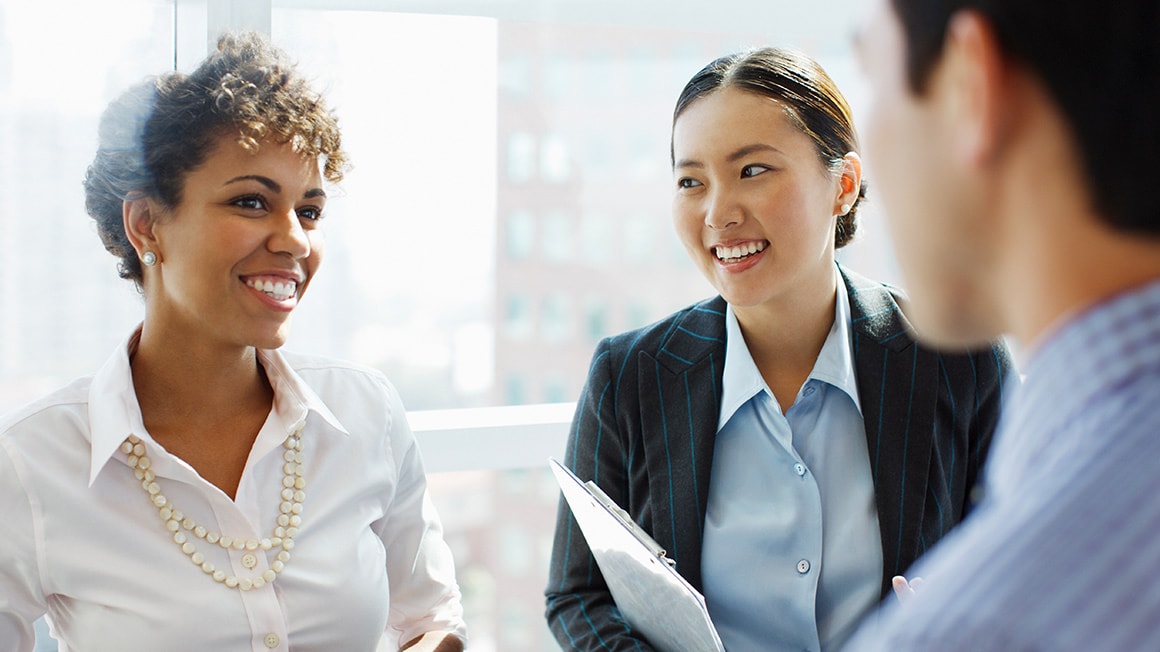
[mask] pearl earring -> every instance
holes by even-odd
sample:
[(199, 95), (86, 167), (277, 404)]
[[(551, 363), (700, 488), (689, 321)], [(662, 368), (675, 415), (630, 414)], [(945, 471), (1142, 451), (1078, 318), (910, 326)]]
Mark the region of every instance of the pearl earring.
[(146, 251), (142, 256), (142, 262), (147, 266), (152, 266), (156, 264), (157, 258), (153, 251)]
[(846, 203), (841, 205), (840, 210), (841, 210), (841, 214), (844, 215), (848, 214), (852, 208), (850, 204)]

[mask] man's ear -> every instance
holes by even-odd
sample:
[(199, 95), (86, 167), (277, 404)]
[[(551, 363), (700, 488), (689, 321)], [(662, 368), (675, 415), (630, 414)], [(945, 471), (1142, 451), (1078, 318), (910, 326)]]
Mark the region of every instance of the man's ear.
[(981, 165), (993, 160), (1004, 147), (1012, 101), (1008, 65), (990, 21), (977, 11), (962, 10), (955, 13), (949, 21), (941, 61), (932, 79), (932, 87), (940, 92), (948, 123), (952, 149), (965, 165)]
[(139, 259), (146, 251), (153, 252), (159, 259), (161, 254), (154, 231), (155, 224), (160, 210), (157, 204), (149, 198), (140, 194), (129, 195), (123, 202), (123, 223), (124, 229), (130, 243), (136, 251)]

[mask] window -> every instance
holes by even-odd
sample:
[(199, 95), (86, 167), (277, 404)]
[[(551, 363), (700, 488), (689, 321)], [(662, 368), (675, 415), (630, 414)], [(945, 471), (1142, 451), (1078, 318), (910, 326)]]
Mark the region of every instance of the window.
[(624, 244), (623, 254), (624, 262), (630, 265), (648, 265), (653, 261), (654, 253), (658, 248), (657, 244), (658, 226), (652, 217), (635, 215), (627, 219), (622, 225), (623, 231), (622, 236)]
[[(131, 284), (119, 279), (83, 211), (80, 181), (91, 156), (99, 113), (112, 95), (143, 76), (198, 61), (219, 28), (231, 26), (263, 28), (323, 84), (340, 118), (355, 167), (328, 205), (328, 259), (297, 316), (288, 349), (352, 359), (385, 370), (402, 392), (431, 473), (431, 488), (456, 557), (475, 652), (553, 649), (542, 618), (542, 598), (557, 492), (542, 460), (561, 455), (574, 400), (598, 337), (653, 321), (712, 292), (671, 233), (668, 147), (672, 106), (686, 79), (715, 56), (769, 42), (797, 46), (822, 60), (857, 109), (859, 83), (846, 45), (858, 0), (840, 0), (823, 11), (810, 3), (721, 1), (709, 12), (680, 11), (659, 0), (565, 2), (561, 0), (481, 0), (477, 2), (370, 0), (335, 4), (324, 0), (105, 0), (89, 3), (0, 0), (0, 211), (0, 413), (14, 408), (77, 376), (93, 372), (142, 317), (142, 304)], [(860, 270), (888, 282), (898, 276), (869, 204), (861, 241), (843, 256)], [(529, 572), (508, 575), (499, 556), (506, 535), (527, 553)], [(517, 503), (499, 488), (499, 479), (518, 472), (534, 487)], [(522, 534), (499, 534), (515, 518)]]
[(549, 182), (562, 183), (568, 180), (571, 173), (571, 164), (568, 144), (564, 138), (557, 134), (550, 134), (543, 139), (541, 153), (541, 175), (544, 180)]
[(531, 305), (526, 296), (514, 295), (507, 298), (504, 333), (507, 338), (515, 340), (526, 339), (532, 335), (534, 328), (534, 318)]
[(566, 211), (556, 209), (549, 212), (544, 216), (542, 224), (542, 239), (540, 245), (544, 261), (552, 263), (561, 263), (569, 261), (572, 257), (574, 224), (572, 219)]
[(536, 145), (534, 137), (528, 133), (520, 132), (511, 134), (508, 139), (507, 154), (507, 179), (514, 183), (527, 182), (533, 178), (536, 168)]
[(530, 257), (534, 250), (536, 237), (535, 218), (529, 211), (517, 209), (509, 213), (506, 226), (507, 236), (507, 254), (510, 260), (524, 260)]
[(548, 342), (564, 342), (570, 339), (574, 332), (572, 309), (572, 301), (569, 296), (561, 293), (552, 293), (547, 296), (543, 304), (542, 327), (544, 340)]
[(585, 310), (585, 335), (590, 343), (596, 343), (600, 338), (609, 334), (608, 315), (607, 303), (602, 299), (597, 298), (589, 300)]
[(589, 213), (583, 216), (580, 226), (580, 245), (585, 263), (595, 268), (605, 268), (612, 257), (611, 251), (615, 245), (612, 237), (613, 227), (611, 219), (600, 213)]
[(75, 376), (93, 372), (143, 315), (142, 304), (130, 284), (117, 278), (114, 259), (106, 253), (85, 210), (81, 181), (93, 155), (99, 117), (112, 93), (174, 65), (173, 4), (149, 0), (122, 0), (106, 3), (69, 3), (65, 20), (59, 3), (0, 0), (0, 193), (6, 198), (0, 204), (0, 412), (8, 411), (60, 385)]

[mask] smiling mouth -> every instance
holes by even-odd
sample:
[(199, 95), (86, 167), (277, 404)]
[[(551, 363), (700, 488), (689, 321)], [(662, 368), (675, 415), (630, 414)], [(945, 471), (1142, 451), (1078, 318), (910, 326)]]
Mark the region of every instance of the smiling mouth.
[(725, 263), (733, 263), (743, 260), (764, 250), (768, 243), (767, 241), (759, 241), (731, 247), (720, 246), (714, 247), (714, 253), (718, 260)]
[(293, 280), (284, 280), (276, 281), (257, 279), (246, 279), (246, 285), (267, 295), (279, 301), (284, 301), (296, 295), (297, 288), (297, 283)]

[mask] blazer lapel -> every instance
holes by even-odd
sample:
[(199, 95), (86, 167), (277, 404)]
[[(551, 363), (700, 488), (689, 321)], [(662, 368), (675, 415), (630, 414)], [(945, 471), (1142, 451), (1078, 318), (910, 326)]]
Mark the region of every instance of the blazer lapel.
[[(652, 509), (651, 530), (654, 537), (676, 563), (679, 571), (694, 587), (701, 588), (701, 542), (719, 408), (725, 347), (724, 300), (718, 297), (699, 304), (674, 323), (658, 349), (640, 351), (638, 361), (643, 439)], [(696, 505), (695, 512), (688, 509), (689, 505)]]
[(920, 537), (926, 497), (933, 434), (931, 430), (937, 401), (937, 366), (924, 356), (910, 334), (911, 329), (894, 296), (886, 287), (843, 269), (841, 273), (849, 291), (854, 339), (854, 358), (876, 497), (883, 550), (884, 566), (882, 590), (888, 592), (892, 575), (900, 574), (921, 551)]

